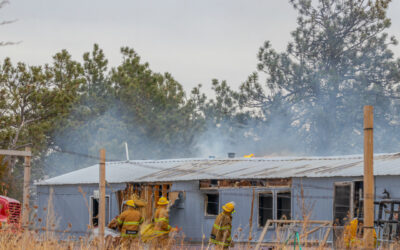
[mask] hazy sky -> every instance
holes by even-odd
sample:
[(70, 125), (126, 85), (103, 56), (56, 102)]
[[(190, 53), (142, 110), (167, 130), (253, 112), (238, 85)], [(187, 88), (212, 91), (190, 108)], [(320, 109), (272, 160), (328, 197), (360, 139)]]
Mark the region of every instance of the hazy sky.
[[(290, 37), (290, 33), (296, 26), (296, 13), (286, 0), (137, 0), (34, 0), (10, 0), (10, 4), (0, 10), (0, 15), (3, 20), (18, 19), (16, 23), (0, 27), (1, 41), (22, 41), (16, 46), (0, 47), (0, 59), (11, 57), (13, 62), (22, 61), (32, 65), (51, 62), (51, 57), (62, 49), (67, 49), (76, 60), (80, 60), (84, 52), (91, 50), (94, 43), (98, 43), (105, 52), (111, 67), (116, 65), (122, 60), (119, 51), (121, 46), (133, 47), (145, 61), (149, 62), (152, 70), (159, 72), (170, 72), (188, 91), (200, 82), (208, 89), (212, 78), (225, 79), (234, 87), (239, 86), (256, 67), (256, 56), (258, 49), (265, 40), (270, 40), (274, 48), (282, 51)], [(389, 15), (392, 19), (392, 26), (389, 33), (400, 39), (400, 0), (394, 0), (390, 7)], [(396, 56), (400, 56), (400, 49), (398, 45), (395, 49)]]

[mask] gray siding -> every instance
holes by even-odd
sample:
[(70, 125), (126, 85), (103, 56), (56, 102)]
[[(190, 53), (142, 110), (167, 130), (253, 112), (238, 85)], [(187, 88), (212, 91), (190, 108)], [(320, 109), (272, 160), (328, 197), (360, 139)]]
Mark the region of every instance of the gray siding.
[[(90, 223), (89, 210), (90, 202), (90, 198), (93, 194), (93, 191), (98, 189), (98, 185), (84, 185), (78, 186), (72, 185), (59, 185), (55, 186), (37, 186), (38, 205), (37, 216), (42, 221), (36, 220), (38, 228), (49, 227), (63, 236), (84, 236), (89, 232), (88, 227)], [(110, 198), (110, 214), (108, 219), (111, 220), (113, 216), (118, 214), (119, 210), (115, 192), (121, 188), (125, 188), (125, 186), (117, 185), (113, 185), (111, 190), (110, 188), (106, 188), (106, 193)], [(49, 204), (50, 191), (52, 189), (52, 197)], [(84, 196), (79, 190), (79, 186), (86, 195)], [(53, 223), (54, 222), (55, 227), (51, 228)], [(69, 225), (73, 226), (69, 229)], [(67, 230), (67, 233), (62, 232)]]
[[(294, 204), (293, 211), (293, 219), (303, 219), (303, 212), (306, 214), (310, 214), (310, 220), (333, 220), (333, 190), (335, 182), (342, 182), (355, 180), (360, 178), (342, 177), (340, 178), (337, 177), (333, 178), (294, 178), (292, 187), (293, 189), (293, 200)], [(301, 188), (303, 188), (303, 198), (301, 192)]]
[[(233, 223), (232, 228), (233, 236), (235, 241), (247, 241), (249, 233), (249, 222), (251, 210), (252, 196), (253, 188), (223, 188), (216, 190), (200, 190), (198, 181), (194, 182), (184, 182), (174, 183), (172, 187), (172, 191), (186, 191), (186, 198), (184, 204), (184, 208), (171, 209), (170, 216), (171, 226), (178, 225), (183, 231), (188, 240), (199, 242), (202, 241), (204, 235), (207, 242), (216, 216), (205, 216), (205, 194), (215, 191), (219, 193), (219, 211), (222, 211), (221, 207), (226, 203), (232, 201), (236, 203), (236, 211), (233, 215)], [(275, 195), (280, 191), (291, 191), (293, 197), (293, 191), (289, 188), (255, 188), (255, 195), (253, 217), (253, 242), (257, 240), (263, 228), (258, 226), (258, 193), (263, 192), (271, 192)], [(266, 238), (267, 239), (272, 237), (273, 228), (271, 229)], [(276, 203), (274, 203), (274, 215), (276, 212)], [(294, 206), (294, 200), (292, 197), (292, 209)]]
[(392, 199), (395, 199), (400, 200), (400, 177), (398, 176), (378, 176), (376, 177), (375, 178), (375, 199), (383, 198), (382, 197), (385, 188), (390, 194)]
[[(253, 241), (257, 241), (262, 230), (258, 223), (258, 192), (272, 192), (275, 201), (277, 192), (291, 190), (291, 206), (293, 219), (303, 219), (303, 203), (308, 210), (311, 220), (333, 220), (333, 188), (335, 182), (359, 180), (363, 177), (331, 177), (329, 178), (292, 178), (292, 188), (256, 188), (253, 216)], [(187, 241), (201, 242), (204, 236), (207, 242), (216, 216), (205, 216), (205, 194), (210, 191), (199, 189), (199, 181), (183, 181), (173, 183), (170, 191), (186, 191), (186, 196), (182, 206), (177, 208), (171, 208), (170, 215), (170, 226), (177, 226), (183, 230)], [(53, 186), (53, 200), (55, 216), (58, 230), (67, 230), (69, 222), (72, 226), (70, 236), (81, 236), (88, 232), (89, 216), (87, 205), (76, 184)], [(234, 241), (246, 241), (249, 233), (249, 222), (253, 188), (221, 188), (215, 191), (219, 193), (219, 210), (223, 204), (233, 200), (236, 204), (236, 211), (233, 215), (233, 237)], [(394, 199), (400, 199), (400, 176), (377, 176), (375, 180), (375, 199), (379, 200), (382, 196), (384, 189), (388, 190)], [(50, 188), (46, 186), (37, 186), (38, 217), (43, 220), (39, 227), (45, 226)], [(125, 184), (118, 184), (106, 189), (106, 193), (110, 196), (110, 219), (118, 215), (119, 210), (115, 194), (116, 191), (125, 188)], [(80, 185), (86, 195), (88, 201), (94, 190), (98, 189), (98, 185)], [(275, 231), (272, 227), (263, 241), (269, 241), (275, 238)], [(274, 201), (274, 214), (276, 214), (277, 205)], [(300, 196), (302, 187), (304, 196)], [(320, 236), (315, 233), (315, 237)]]
[(177, 226), (183, 230), (185, 236), (188, 240), (197, 241), (197, 242), (201, 241), (203, 235), (208, 233), (202, 229), (205, 227), (206, 219), (204, 219), (204, 201), (203, 194), (199, 190), (199, 181), (194, 181), (190, 182), (179, 182), (172, 184), (171, 191), (186, 191), (186, 197), (184, 201), (183, 208), (171, 209), (170, 214), (170, 222), (171, 226)]

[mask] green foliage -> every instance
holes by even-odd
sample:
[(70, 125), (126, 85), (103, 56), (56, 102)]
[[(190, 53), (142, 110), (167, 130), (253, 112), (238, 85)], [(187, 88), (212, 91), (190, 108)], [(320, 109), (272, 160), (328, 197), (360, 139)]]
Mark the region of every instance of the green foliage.
[(85, 82), (81, 87), (80, 91), (81, 97), (81, 105), (84, 105), (88, 110), (92, 109), (91, 110), (90, 114), (95, 115), (103, 114), (107, 110), (110, 103), (110, 98), (113, 92), (107, 69), (108, 61), (105, 57), (105, 55), (102, 51), (97, 44), (95, 44), (91, 53), (88, 52), (83, 55), (83, 59), (84, 63), (83, 65)]
[[(56, 133), (51, 135), (49, 146), (57, 151), (71, 151), (86, 155), (97, 156), (100, 148), (106, 148), (108, 160), (125, 160), (125, 152), (124, 143), (128, 142), (132, 159), (156, 159), (170, 157), (180, 157), (190, 155), (194, 138), (202, 123), (197, 120), (194, 102), (186, 99), (182, 86), (168, 73), (162, 74), (151, 71), (148, 63), (142, 63), (139, 57), (134, 50), (126, 47), (121, 49), (123, 60), (119, 66), (108, 71), (106, 58), (102, 50), (95, 44), (92, 52), (83, 54), (83, 64), (80, 75), (79, 87), (76, 91), (76, 100), (67, 117), (61, 120), (56, 128)], [(44, 169), (53, 170), (52, 174), (58, 174), (82, 167), (97, 163), (96, 159), (82, 157), (78, 155), (72, 155), (54, 152), (43, 161)], [(55, 172), (53, 167), (56, 163), (58, 167)]]
[[(155, 158), (165, 157), (171, 155), (181, 156), (188, 153), (186, 145), (190, 145), (191, 141), (191, 135), (190, 131), (193, 121), (190, 117), (192, 110), (192, 106), (187, 101), (182, 87), (169, 73), (161, 74), (152, 72), (149, 68), (149, 63), (140, 63), (140, 58), (133, 49), (125, 48), (120, 49), (124, 59), (121, 65), (111, 71), (111, 78), (114, 85), (116, 98), (120, 100), (118, 108), (121, 113), (121, 118), (125, 123), (129, 124), (129, 130), (134, 131), (139, 140), (145, 140), (154, 147), (144, 147), (142, 152), (140, 147), (136, 149), (136, 153), (141, 157), (147, 157), (151, 156)], [(135, 144), (135, 140), (131, 141)], [(154, 149), (149, 151), (150, 148)]]
[[(0, 68), (0, 91), (2, 94), (2, 100), (0, 108), (0, 122), (1, 126), (0, 137), (0, 147), (7, 149), (21, 149), (27, 146), (31, 146), (34, 153), (37, 154), (44, 151), (47, 145), (49, 133), (54, 129), (56, 124), (66, 116), (75, 99), (75, 92), (77, 85), (76, 79), (71, 78), (76, 68), (68, 63), (68, 56), (66, 52), (63, 53), (56, 55), (53, 68), (47, 65), (45, 67), (29, 66), (23, 63), (13, 65), (8, 57), (6, 58)], [(13, 159), (7, 156), (2, 162), (8, 162), (8, 174), (5, 175), (5, 181), (12, 185), (20, 176), (14, 176), (23, 173), (15, 169), (16, 167), (21, 168), (21, 164), (20, 159)], [(14, 173), (13, 177), (9, 173)]]

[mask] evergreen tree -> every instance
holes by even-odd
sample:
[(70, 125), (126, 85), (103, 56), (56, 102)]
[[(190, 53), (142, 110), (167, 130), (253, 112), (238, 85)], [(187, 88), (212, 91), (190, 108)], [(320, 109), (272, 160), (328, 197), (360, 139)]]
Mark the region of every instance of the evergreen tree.
[(116, 68), (112, 70), (111, 76), (112, 82), (115, 87), (115, 97), (119, 101), (118, 108), (122, 120), (129, 125), (129, 130), (133, 136), (130, 141), (134, 144), (136, 155), (143, 158), (158, 158), (170, 156), (182, 156), (189, 153), (187, 145), (190, 145), (192, 138), (190, 131), (192, 122), (191, 115), (193, 106), (186, 100), (185, 93), (181, 85), (168, 73), (162, 74), (151, 71), (148, 63), (141, 63), (140, 58), (134, 50), (126, 47), (121, 49), (123, 60), (122, 64)]
[(258, 70), (266, 75), (267, 80), (264, 86), (253, 76), (241, 88), (241, 104), (246, 107), (254, 107), (259, 108), (267, 121), (286, 118), (282, 130), (297, 135), (298, 148), (306, 148), (305, 152), (316, 154), (349, 153), (360, 152), (362, 147), (362, 110), (364, 105), (375, 105), (377, 145), (378, 150), (392, 151), (394, 145), (381, 144), (394, 128), (390, 126), (394, 118), (393, 101), (389, 98), (399, 80), (399, 61), (395, 61), (390, 46), (398, 44), (394, 37), (389, 38), (385, 31), (390, 25), (390, 20), (386, 15), (390, 0), (361, 1), (357, 0), (342, 1), (338, 0), (290, 0), (291, 4), (299, 13), (297, 20), (298, 26), (291, 34), (294, 41), (289, 43), (285, 52), (277, 53), (268, 41), (260, 48), (258, 56), (259, 61)]
[[(2, 128), (0, 132), (0, 148), (15, 150), (22, 149), (26, 146), (31, 146), (34, 154), (37, 155), (46, 150), (49, 140), (49, 136), (61, 119), (66, 116), (75, 99), (75, 91), (77, 88), (77, 82), (67, 80), (65, 74), (73, 69), (70, 64), (65, 64), (65, 58), (66, 54), (60, 54), (55, 63), (56, 67), (52, 68), (47, 65), (45, 67), (35, 66), (28, 66), (24, 63), (12, 64), (10, 59), (6, 58), (0, 68), (0, 91), (2, 95), (2, 100), (0, 104), (0, 123)], [(11, 187), (18, 184), (18, 180), (22, 180), (22, 164), (19, 158), (9, 157), (3, 157), (1, 166), (6, 168), (3, 182), (8, 183)], [(18, 195), (19, 188), (10, 188)]]

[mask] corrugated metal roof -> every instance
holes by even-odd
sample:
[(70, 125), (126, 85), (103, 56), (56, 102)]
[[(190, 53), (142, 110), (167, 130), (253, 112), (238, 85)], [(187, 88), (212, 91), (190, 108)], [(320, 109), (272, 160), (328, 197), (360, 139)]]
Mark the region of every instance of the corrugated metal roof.
[[(187, 159), (165, 160), (151, 160), (116, 162), (110, 162), (106, 163), (106, 179), (108, 183), (145, 182), (172, 181), (202, 180), (207, 179), (252, 179), (302, 177), (322, 177), (345, 176), (363, 176), (363, 157), (360, 155), (350, 155), (352, 156), (328, 157), (288, 157), (258, 158), (214, 159)], [(98, 183), (99, 173), (98, 164), (90, 167), (75, 171), (36, 183), (38, 185), (88, 184), (93, 183)], [(400, 175), (400, 153), (394, 153), (392, 154), (378, 154), (374, 156), (374, 175)]]

